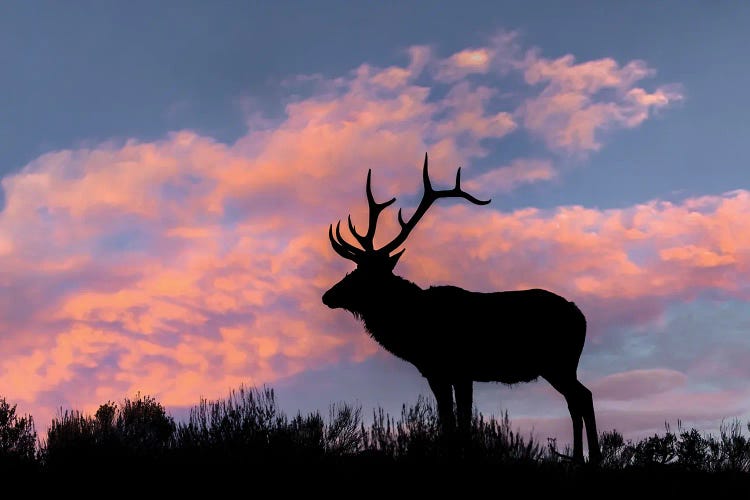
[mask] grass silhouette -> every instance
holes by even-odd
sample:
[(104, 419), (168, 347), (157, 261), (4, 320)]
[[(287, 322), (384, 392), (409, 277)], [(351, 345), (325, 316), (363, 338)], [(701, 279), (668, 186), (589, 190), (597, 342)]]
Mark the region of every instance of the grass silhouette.
[(718, 436), (703, 434), (695, 429), (684, 429), (679, 421), (675, 433), (666, 425), (665, 432), (633, 443), (615, 430), (600, 433), (603, 460), (599, 467), (580, 466), (565, 458), (570, 450), (559, 450), (554, 440), (543, 441), (514, 431), (507, 413), (497, 418), (474, 413), (468, 440), (442, 434), (437, 413), (430, 399), (420, 397), (414, 405), (404, 405), (398, 417), (375, 409), (372, 420), (365, 424), (361, 408), (344, 403), (330, 406), (327, 417), (317, 413), (289, 417), (278, 409), (273, 389), (240, 387), (223, 399), (212, 401), (203, 399), (191, 409), (185, 422), (176, 422), (155, 398), (138, 394), (119, 403), (104, 402), (93, 416), (73, 410), (61, 410), (42, 439), (37, 436), (32, 416), (18, 416), (15, 406), (0, 398), (0, 471), (5, 477), (50, 479), (45, 484), (61, 485), (61, 478), (79, 477), (83, 472), (87, 478), (152, 477), (174, 485), (175, 478), (202, 477), (205, 481), (242, 477), (252, 471), (256, 480), (266, 472), (315, 471), (318, 478), (335, 473), (333, 483), (367, 477), (371, 489), (386, 484), (371, 481), (373, 477), (401, 478), (403, 484), (436, 486), (418, 471), (427, 471), (439, 477), (442, 470), (456, 477), (468, 477), (475, 486), (483, 481), (509, 481), (535, 489), (597, 491), (617, 485), (617, 492), (641, 488), (667, 493), (705, 491), (718, 492), (750, 491), (750, 442), (739, 420), (722, 425)]

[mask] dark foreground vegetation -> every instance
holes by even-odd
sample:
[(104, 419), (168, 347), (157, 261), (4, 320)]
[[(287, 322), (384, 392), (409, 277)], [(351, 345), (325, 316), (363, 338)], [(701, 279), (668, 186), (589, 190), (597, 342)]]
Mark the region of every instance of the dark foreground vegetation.
[[(360, 409), (347, 404), (333, 405), (326, 416), (317, 413), (288, 417), (278, 409), (272, 389), (240, 388), (219, 401), (203, 400), (191, 410), (186, 422), (176, 422), (155, 398), (143, 396), (102, 404), (93, 416), (64, 410), (53, 420), (45, 437), (37, 437), (32, 416), (17, 415), (16, 407), (0, 397), (0, 478), (28, 481), (37, 486), (54, 488), (95, 483), (99, 478), (119, 486), (138, 479), (159, 480), (169, 487), (199, 485), (228, 486), (236, 481), (257, 485), (269, 480), (278, 488), (321, 488), (339, 497), (335, 488), (351, 480), (367, 491), (412, 488), (435, 491), (462, 484), (508, 492), (520, 488), (533, 492), (572, 490), (606, 495), (710, 491), (714, 493), (750, 492), (750, 441), (738, 421), (723, 426), (718, 437), (680, 427), (633, 443), (614, 430), (601, 433), (603, 463), (598, 467), (572, 463), (552, 439), (545, 442), (514, 432), (507, 414), (498, 419), (475, 414), (468, 442), (440, 435), (437, 415), (431, 402), (420, 398), (414, 406), (404, 406), (398, 418), (378, 410), (366, 424)], [(317, 479), (314, 483), (302, 479), (312, 472)]]

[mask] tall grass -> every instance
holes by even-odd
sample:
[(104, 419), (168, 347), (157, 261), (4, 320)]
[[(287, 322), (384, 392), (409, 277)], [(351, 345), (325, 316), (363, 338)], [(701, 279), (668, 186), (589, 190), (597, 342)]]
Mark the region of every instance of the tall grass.
[[(441, 434), (436, 410), (431, 400), (420, 396), (414, 405), (403, 405), (400, 415), (390, 415), (379, 407), (366, 423), (361, 408), (344, 403), (331, 405), (325, 417), (318, 412), (288, 416), (279, 409), (273, 389), (241, 387), (222, 399), (212, 400), (201, 399), (190, 411), (185, 421), (176, 422), (155, 398), (138, 394), (132, 399), (102, 404), (93, 416), (74, 410), (63, 410), (54, 418), (44, 439), (37, 439), (31, 416), (18, 416), (13, 407), (0, 397), (0, 464), (22, 464), (43, 471), (100, 471), (111, 469), (166, 470), (170, 465), (182, 470), (258, 466), (334, 464), (364, 466), (454, 463), (533, 468), (537, 470), (568, 470), (570, 449), (559, 451), (554, 439), (544, 443), (532, 435), (524, 435), (514, 430), (507, 412), (497, 418), (474, 413), (468, 437)], [(701, 433), (695, 429), (685, 429), (679, 421), (675, 432), (667, 425), (664, 432), (635, 442), (626, 439), (616, 430), (604, 431), (600, 436), (603, 459), (600, 470), (611, 471), (677, 470), (692, 473), (733, 473), (750, 475), (750, 441), (745, 432), (750, 426), (735, 420), (722, 424), (718, 436)]]

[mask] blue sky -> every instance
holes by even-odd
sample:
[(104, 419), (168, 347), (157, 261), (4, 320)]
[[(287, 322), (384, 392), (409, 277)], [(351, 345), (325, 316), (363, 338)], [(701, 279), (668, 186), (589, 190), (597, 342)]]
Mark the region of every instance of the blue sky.
[[(750, 5), (743, 2), (377, 2), (110, 2), (7, 2), (0, 5), (0, 175), (3, 179), (2, 201), (39, 197), (30, 220), (20, 208), (0, 211), (0, 269), (7, 272), (0, 311), (15, 311), (22, 299), (25, 314), (7, 314), (1, 343), (9, 354), (0, 371), (0, 390), (34, 414), (46, 415), (62, 404), (88, 407), (135, 389), (161, 395), (176, 408), (200, 396), (219, 397), (239, 381), (276, 384), (287, 409), (324, 407), (331, 401), (351, 398), (396, 409), (428, 387), (412, 368), (354, 337), (362, 327), (308, 302), (334, 274), (303, 266), (296, 276), (316, 276), (310, 293), (290, 296), (262, 270), (294, 245), (324, 252), (327, 225), (362, 203), (363, 172), (382, 158), (399, 158), (400, 164), (383, 167), (381, 191), (400, 187), (399, 202), (414, 203), (418, 177), (400, 167), (420, 161), (413, 153), (438, 141), (425, 135), (417, 148), (405, 135), (402, 155), (396, 144), (380, 155), (374, 131), (330, 147), (342, 181), (340, 204), (321, 191), (317, 205), (298, 204), (305, 191), (327, 185), (278, 183), (265, 191), (255, 191), (273, 169), (284, 169), (285, 153), (325, 173), (325, 154), (297, 147), (308, 139), (295, 119), (315, 123), (317, 105), (349, 96), (342, 88), (359, 82), (356, 68), (410, 68), (413, 47), (428, 47), (437, 66), (462, 51), (490, 47), (499, 33), (513, 33), (520, 54), (531, 54), (545, 64), (571, 55), (572, 72), (588, 61), (642, 62), (651, 72), (626, 87), (606, 88), (591, 98), (603, 103), (620, 103), (617, 93), (636, 88), (673, 95), (668, 104), (644, 108), (647, 117), (627, 126), (614, 120), (596, 128), (597, 148), (550, 146), (551, 121), (535, 132), (523, 120), (520, 103), (556, 90), (522, 72), (466, 74), (467, 92), (455, 90), (464, 80), (442, 80), (433, 73), (413, 73), (413, 85), (431, 89), (425, 103), (441, 106), (454, 91), (467, 100), (482, 84), (494, 92), (482, 106), (485, 113), (507, 110), (518, 128), (476, 137), (484, 152), (461, 146), (462, 134), (450, 137), (457, 149), (443, 158), (461, 161), (471, 179), (495, 173), (516, 160), (545, 162), (555, 174), (490, 192), (493, 212), (532, 225), (564, 216), (569, 207), (584, 206), (596, 231), (606, 236), (606, 222), (653, 207), (659, 213), (644, 232), (655, 248), (628, 240), (625, 253), (638, 265), (654, 255), (695, 265), (679, 269), (696, 293), (673, 288), (661, 293), (594, 291), (565, 263), (546, 276), (539, 267), (557, 268), (557, 256), (575, 254), (572, 243), (555, 239), (522, 253), (471, 261), (479, 273), (497, 273), (495, 281), (473, 280), (473, 274), (435, 275), (417, 253), (431, 251), (426, 234), (409, 249), (403, 272), (423, 286), (443, 279), (469, 287), (519, 286), (532, 281), (582, 295), (594, 312), (596, 326), (581, 363), (589, 383), (616, 393), (627, 376), (636, 386), (656, 378), (688, 393), (697, 406), (710, 401), (729, 416), (748, 415), (747, 393), (711, 393), (738, 389), (749, 376), (740, 359), (727, 361), (730, 349), (713, 352), (702, 331), (721, 320), (725, 323), (710, 343), (749, 353), (744, 275), (750, 262), (743, 239), (727, 243), (725, 232), (741, 232), (746, 172), (744, 151), (750, 131), (750, 66), (746, 61)], [(270, 338), (252, 344), (259, 353), (276, 351), (267, 369), (256, 365), (249, 350), (246, 372), (234, 367), (233, 377), (201, 374), (214, 382), (189, 391), (195, 367), (169, 348), (183, 332), (206, 342), (232, 337), (220, 328), (248, 321), (249, 337), (262, 324), (275, 331), (287, 319), (301, 329), (307, 311), (317, 318), (305, 335), (331, 342), (331, 350), (304, 357), (303, 342), (286, 352)], [(190, 306), (211, 320), (202, 323), (164, 307), (143, 320), (144, 303), (122, 305), (122, 310), (99, 310), (149, 288), (160, 299), (169, 294), (143, 277), (164, 272), (164, 282), (192, 284), (195, 268), (174, 267), (194, 254), (215, 258), (211, 284), (223, 278), (261, 291), (265, 282), (276, 295), (220, 308), (214, 299)], [(523, 425), (565, 433), (565, 408), (541, 383), (528, 390), (482, 386), (477, 395), (479, 408), (495, 412), (507, 407)], [(615, 397), (603, 421), (640, 433), (660, 428), (669, 411), (655, 410), (652, 427), (638, 420), (652, 402), (637, 399), (630, 408)], [(665, 203), (690, 211), (700, 197), (710, 197), (700, 235), (683, 233), (668, 242), (662, 231), (682, 221)], [(75, 349), (59, 358), (64, 339), (85, 344), (95, 337), (102, 346), (99, 384), (84, 383), (76, 373), (94, 362)], [(138, 359), (153, 369), (149, 378), (138, 379), (139, 365), (120, 353), (140, 341), (131, 320), (147, 330), (159, 356)], [(203, 174), (214, 169), (216, 185), (235, 177), (239, 194), (226, 187), (217, 221), (208, 191), (195, 194)], [(161, 238), (202, 224), (217, 245)], [(33, 388), (17, 389), (13, 366), (40, 362)], [(97, 209), (76, 207), (72, 201), (52, 202), (68, 192), (72, 198), (97, 195)], [(377, 130), (413, 130), (422, 115), (417, 113), (406, 122), (388, 121)], [(247, 269), (222, 258), (245, 251), (260, 267)], [(255, 215), (286, 218), (291, 228), (274, 231)], [(221, 171), (232, 162), (245, 162), (249, 178)], [(695, 413), (697, 425), (715, 427), (717, 416)], [(512, 215), (524, 208), (538, 209), (539, 222)], [(102, 191), (93, 193), (73, 184), (87, 178)], [(75, 293), (99, 293), (93, 300), (82, 307)], [(706, 279), (706, 258), (723, 267)], [(691, 360), (689, 347), (708, 356), (698, 365)], [(197, 206), (188, 217), (169, 203)], [(456, 115), (428, 117), (446, 126)], [(507, 265), (519, 270), (512, 278), (501, 275)], [(150, 211), (152, 201), (161, 217), (155, 226)], [(300, 197), (277, 199), (278, 188)], [(357, 149), (362, 151), (362, 165), (351, 164)], [(150, 384), (159, 375), (173, 385)]]

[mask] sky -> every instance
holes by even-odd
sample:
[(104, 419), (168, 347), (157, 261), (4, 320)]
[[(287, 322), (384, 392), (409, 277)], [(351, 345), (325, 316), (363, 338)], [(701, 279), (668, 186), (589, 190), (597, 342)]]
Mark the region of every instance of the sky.
[[(350, 314), (323, 306), (320, 296), (355, 266), (330, 248), (327, 226), (351, 214), (356, 225), (366, 223), (365, 177), (371, 168), (376, 200), (398, 199), (382, 216), (375, 242), (384, 242), (395, 235), (397, 206), (409, 214), (420, 200), (422, 156), (429, 152), (433, 186), (449, 188), (460, 165), (464, 187), (489, 206), (444, 199), (435, 204), (410, 236), (395, 272), (422, 287), (450, 284), (481, 292), (543, 287), (576, 302), (588, 319), (587, 339), (577, 374), (592, 391), (600, 430), (616, 429), (632, 440), (664, 431), (666, 421), (713, 432), (730, 420), (750, 421), (750, 196), (744, 155), (750, 132), (750, 66), (746, 61), (750, 5), (743, 2), (351, 2), (322, 0), (317, 2), (44, 2), (4, 1), (0, 6), (0, 355), (0, 395), (34, 418), (41, 432), (62, 408), (93, 413), (100, 404), (144, 393), (155, 397), (178, 417), (201, 399), (218, 400), (240, 386), (273, 386), (281, 408), (291, 414), (326, 409), (339, 401), (361, 405), (366, 416), (379, 406), (394, 414), (430, 390), (416, 368), (382, 350)], [(476, 409), (489, 416), (507, 412), (516, 428), (542, 439), (570, 440), (571, 426), (564, 399), (542, 380), (510, 387), (487, 382), (475, 386)]]

